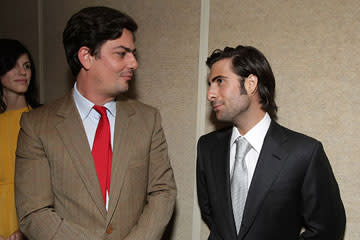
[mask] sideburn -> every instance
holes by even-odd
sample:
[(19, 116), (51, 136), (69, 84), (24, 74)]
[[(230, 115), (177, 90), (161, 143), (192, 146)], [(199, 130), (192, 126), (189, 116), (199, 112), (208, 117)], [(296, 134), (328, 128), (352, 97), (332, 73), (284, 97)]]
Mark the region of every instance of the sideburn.
[(240, 95), (248, 95), (247, 91), (246, 90), (244, 85), (245, 79), (241, 77), (240, 77), (239, 81), (240, 85)]

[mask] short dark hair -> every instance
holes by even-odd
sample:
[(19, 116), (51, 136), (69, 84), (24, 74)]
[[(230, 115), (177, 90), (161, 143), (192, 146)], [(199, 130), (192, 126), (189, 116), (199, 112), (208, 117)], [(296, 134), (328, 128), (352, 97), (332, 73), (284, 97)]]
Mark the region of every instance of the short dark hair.
[(213, 65), (213, 64), (220, 60), (228, 58), (232, 58), (232, 68), (233, 72), (242, 78), (243, 81), (246, 78), (251, 74), (255, 75), (258, 79), (258, 83), (257, 87), (260, 98), (261, 107), (264, 111), (268, 112), (272, 119), (277, 119), (277, 106), (275, 102), (275, 79), (271, 67), (269, 63), (263, 54), (257, 49), (253, 47), (249, 46), (242, 46), (240, 45), (235, 48), (229, 47), (225, 47), (224, 50), (216, 49), (207, 59), (206, 64), (210, 69)]
[[(31, 69), (31, 77), (27, 92), (25, 94), (25, 99), (27, 104), (34, 108), (39, 106), (37, 89), (36, 82), (36, 75), (34, 63), (31, 55), (27, 48), (17, 40), (12, 39), (8, 39), (2, 38), (4, 39), (0, 39), (0, 79), (8, 72), (14, 68), (18, 60), (21, 56), (25, 54), (29, 57)], [(7, 106), (3, 99), (3, 86), (0, 80), (0, 113), (6, 112)]]
[(88, 7), (81, 10), (72, 16), (67, 23), (63, 33), (63, 43), (65, 50), (67, 60), (72, 72), (76, 76), (80, 72), (82, 65), (78, 58), (78, 50), (83, 46), (89, 47), (91, 55), (96, 55), (104, 42), (108, 40), (113, 40), (121, 36), (124, 28), (125, 28), (133, 33), (137, 30), (137, 24), (131, 17), (115, 9), (102, 6), (98, 6), (96, 7)]

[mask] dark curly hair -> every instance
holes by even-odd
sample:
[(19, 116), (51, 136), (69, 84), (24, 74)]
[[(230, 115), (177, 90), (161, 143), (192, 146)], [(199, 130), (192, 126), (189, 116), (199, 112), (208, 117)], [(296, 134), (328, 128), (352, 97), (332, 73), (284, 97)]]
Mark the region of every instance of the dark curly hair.
[[(36, 76), (34, 63), (32, 57), (30, 53), (23, 44), (21, 44), (18, 40), (10, 39), (0, 39), (0, 79), (8, 72), (15, 67), (17, 61), (22, 55), (26, 54), (29, 58), (31, 65), (31, 77), (27, 92), (25, 94), (25, 99), (27, 104), (34, 108), (38, 107), (40, 105), (38, 99), (38, 93), (36, 85)], [(7, 106), (3, 99), (3, 87), (0, 81), (0, 113), (6, 112)]]
[(113, 40), (119, 38), (122, 34), (124, 28), (125, 28), (133, 33), (137, 30), (137, 24), (132, 18), (123, 13), (111, 8), (100, 6), (96, 7), (88, 7), (81, 10), (72, 16), (67, 23), (67, 24), (63, 33), (63, 43), (68, 63), (74, 76), (77, 76), (83, 66), (78, 59), (78, 51), (83, 46), (90, 48), (90, 54), (96, 55), (104, 42), (108, 40)]
[(255, 75), (258, 79), (258, 83), (257, 87), (260, 98), (261, 108), (265, 111), (269, 113), (270, 117), (276, 120), (277, 118), (277, 110), (278, 108), (275, 102), (275, 78), (269, 63), (265, 57), (260, 51), (253, 47), (249, 46), (242, 46), (240, 45), (235, 48), (229, 47), (225, 47), (224, 50), (217, 49), (207, 58), (206, 65), (210, 68), (218, 61), (227, 58), (232, 58), (232, 69), (234, 73), (241, 77), (241, 86), (243, 89), (243, 81), (251, 74)]

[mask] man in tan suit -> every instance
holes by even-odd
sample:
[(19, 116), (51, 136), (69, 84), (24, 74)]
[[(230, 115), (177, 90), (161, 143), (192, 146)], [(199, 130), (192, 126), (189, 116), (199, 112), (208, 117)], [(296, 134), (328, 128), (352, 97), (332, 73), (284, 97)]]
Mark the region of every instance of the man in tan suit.
[[(128, 16), (108, 7), (89, 7), (82, 10), (71, 17), (63, 33), (63, 41), (67, 59), (76, 80), (73, 90), (70, 94), (55, 102), (23, 115), (21, 122), (17, 152), (15, 185), (17, 210), (20, 228), (30, 240), (62, 239), (91, 240), (107, 239), (144, 240), (160, 239), (172, 215), (176, 196), (176, 187), (167, 152), (167, 145), (162, 128), (158, 111), (151, 107), (136, 101), (117, 97), (121, 93), (126, 92), (134, 71), (139, 66), (135, 57), (134, 33), (138, 25)], [(94, 153), (95, 145), (102, 144), (109, 140), (109, 149), (97, 149), (100, 164), (106, 162), (103, 169), (98, 168)], [(101, 121), (107, 128), (108, 139), (98, 135)], [(105, 115), (100, 115), (95, 106), (105, 109)], [(106, 150), (110, 150), (110, 158)]]

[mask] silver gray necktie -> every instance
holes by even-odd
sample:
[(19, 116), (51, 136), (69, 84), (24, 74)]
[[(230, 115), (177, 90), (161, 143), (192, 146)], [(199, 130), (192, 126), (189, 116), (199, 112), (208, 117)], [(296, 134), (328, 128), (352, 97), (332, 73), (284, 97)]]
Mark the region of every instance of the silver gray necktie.
[(241, 224), (244, 208), (247, 196), (248, 188), (248, 174), (245, 159), (246, 154), (248, 153), (251, 148), (251, 146), (247, 140), (243, 137), (236, 138), (236, 150), (235, 161), (232, 174), (231, 181), (230, 179), (231, 185), (231, 194), (233, 210), (234, 220), (235, 218), (236, 230), (238, 234)]

